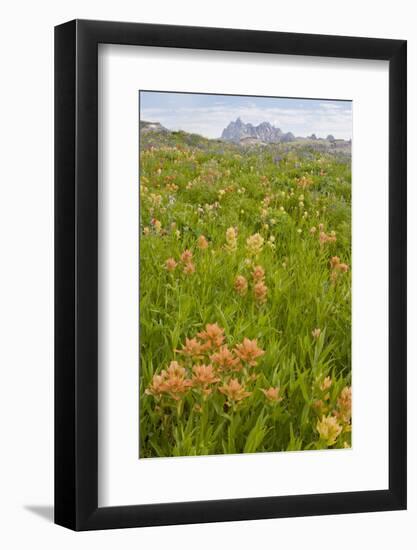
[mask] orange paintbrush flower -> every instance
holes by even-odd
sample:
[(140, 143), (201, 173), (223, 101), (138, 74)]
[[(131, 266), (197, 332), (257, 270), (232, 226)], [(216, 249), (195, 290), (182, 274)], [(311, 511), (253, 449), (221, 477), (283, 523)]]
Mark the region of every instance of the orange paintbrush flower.
[(320, 387), (321, 391), (326, 391), (331, 387), (332, 383), (332, 379), (328, 376), (324, 378), (325, 379), (321, 382)]
[(340, 258), (337, 256), (335, 256), (331, 258), (330, 263), (331, 270), (331, 275), (330, 275), (332, 283), (335, 284), (337, 280), (340, 273), (344, 273), (348, 271), (349, 268), (347, 264), (343, 263), (340, 262)]
[(207, 347), (215, 348), (219, 348), (223, 344), (224, 338), (224, 329), (220, 328), (217, 323), (212, 324), (207, 324), (204, 331), (202, 331), (196, 335), (200, 338), (206, 343)]
[(234, 287), (237, 293), (242, 296), (246, 295), (248, 288), (248, 283), (245, 277), (241, 275), (238, 275), (235, 279), (234, 283)]
[(337, 407), (338, 409), (336, 413), (337, 418), (344, 423), (347, 424), (351, 421), (351, 416), (352, 396), (351, 387), (344, 387), (341, 392), (339, 397), (337, 401)]
[(193, 366), (193, 383), (194, 385), (206, 387), (207, 386), (218, 382), (221, 380), (216, 376), (212, 364), (207, 365), (201, 364), (203, 365), (197, 365)]
[(272, 402), (277, 402), (275, 403), (282, 401), (283, 398), (280, 395), (280, 389), (279, 387), (273, 388), (275, 387), (271, 387), (268, 389), (263, 389), (261, 390), (264, 394), (267, 399)]
[(209, 243), (204, 235), (200, 235), (197, 241), (198, 248), (203, 250), (208, 248)]
[(193, 255), (191, 251), (187, 249), (181, 254), (181, 261), (185, 264), (191, 263)]
[(190, 275), (194, 273), (195, 271), (195, 265), (194, 263), (190, 261), (191, 262), (186, 263), (183, 269), (183, 271), (186, 275)]
[(333, 243), (337, 241), (336, 236), (334, 232), (333, 231), (330, 235), (325, 233), (324, 231), (320, 231), (319, 236), (319, 241), (321, 246), (328, 243)]
[(258, 358), (262, 356), (265, 352), (257, 346), (257, 339), (251, 340), (245, 337), (241, 344), (236, 345), (235, 350), (236, 355), (243, 361), (247, 363), (251, 366), (256, 366)]
[(252, 274), (253, 280), (256, 282), (264, 282), (265, 272), (262, 266), (258, 265), (254, 267)]
[(163, 370), (160, 375), (156, 374), (154, 374), (154, 375), (151, 382), (145, 391), (145, 394), (149, 395), (158, 396), (162, 394), (165, 390), (165, 384), (166, 372), (167, 371)]
[(179, 353), (194, 359), (199, 359), (203, 357), (204, 350), (204, 346), (194, 338), (190, 339), (186, 338), (185, 343), (182, 347), (182, 350), (175, 350)]
[(232, 378), (228, 383), (219, 388), (220, 392), (227, 396), (228, 399), (233, 402), (238, 402), (242, 400), (251, 395), (251, 392), (246, 391), (244, 387), (240, 384), (238, 380)]
[(219, 351), (215, 353), (210, 356), (211, 361), (215, 364), (220, 371), (239, 371), (241, 368), (240, 360), (230, 351), (226, 345), (223, 345)]
[(179, 365), (177, 361), (172, 361), (169, 366), (166, 372), (166, 377), (164, 381), (164, 391), (170, 395), (176, 400), (180, 399), (182, 395), (188, 391), (192, 385), (192, 381), (186, 378), (186, 372), (185, 368)]
[(267, 301), (268, 288), (263, 281), (258, 281), (254, 286), (253, 290), (255, 299), (258, 303), (263, 304)]
[(177, 263), (174, 258), (168, 258), (165, 263), (165, 266), (167, 270), (171, 272), (174, 271), (177, 265)]

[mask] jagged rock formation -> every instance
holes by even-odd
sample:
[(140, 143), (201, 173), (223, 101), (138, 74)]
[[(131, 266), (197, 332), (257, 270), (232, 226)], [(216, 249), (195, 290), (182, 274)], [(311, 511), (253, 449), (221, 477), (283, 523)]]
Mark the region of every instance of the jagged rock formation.
[(263, 122), (256, 126), (249, 123), (245, 124), (239, 117), (234, 121), (230, 122), (228, 126), (222, 131), (221, 139), (238, 143), (242, 140), (249, 138), (265, 143), (277, 143), (283, 141), (291, 141), (295, 139), (292, 133), (285, 134), (280, 129), (273, 126), (268, 122)]

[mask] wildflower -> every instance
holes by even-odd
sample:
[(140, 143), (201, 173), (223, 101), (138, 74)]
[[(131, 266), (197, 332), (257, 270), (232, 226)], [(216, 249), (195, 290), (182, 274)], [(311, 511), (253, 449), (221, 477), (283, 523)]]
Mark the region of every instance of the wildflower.
[(239, 275), (235, 278), (234, 287), (235, 289), (238, 294), (242, 296), (246, 295), (248, 288), (248, 283), (245, 277), (241, 275)]
[(332, 383), (332, 381), (330, 377), (328, 376), (324, 378), (324, 379), (320, 385), (321, 392), (322, 391), (326, 391), (331, 387)]
[(194, 359), (198, 359), (202, 358), (205, 350), (204, 346), (199, 342), (198, 342), (196, 338), (191, 338), (193, 339), (186, 338), (185, 343), (182, 347), (182, 350), (175, 350), (179, 353)]
[(166, 376), (166, 372), (164, 369), (160, 375), (156, 374), (154, 374), (151, 383), (147, 388), (145, 391), (145, 394), (150, 395), (156, 396), (160, 396), (165, 390), (165, 386), (164, 383)]
[(224, 329), (220, 328), (217, 323), (212, 324), (207, 324), (204, 331), (197, 334), (197, 336), (206, 342), (207, 347), (215, 348), (219, 348), (223, 344), (224, 338)]
[(320, 337), (321, 333), (321, 329), (319, 328), (315, 328), (312, 332), (312, 334), (313, 338), (318, 339)]
[(348, 265), (340, 262), (340, 258), (336, 256), (335, 256), (331, 258), (330, 263), (331, 267), (334, 271), (334, 269), (344, 272), (347, 272), (348, 270)]
[(191, 263), (193, 255), (191, 251), (187, 249), (181, 254), (181, 261), (185, 264)]
[(241, 344), (236, 345), (235, 350), (236, 355), (243, 361), (247, 363), (251, 366), (257, 366), (257, 359), (266, 353), (262, 349), (258, 347), (256, 339), (252, 340), (245, 337)]
[(230, 252), (232, 252), (236, 251), (237, 247), (237, 232), (235, 228), (233, 227), (229, 227), (226, 232), (226, 244), (225, 248)]
[(332, 243), (336, 242), (336, 234), (333, 232), (329, 235), (324, 232), (325, 231), (320, 231), (319, 236), (319, 241), (321, 246), (328, 243)]
[(254, 286), (254, 294), (255, 300), (261, 304), (264, 304), (267, 300), (268, 287), (267, 287), (263, 281), (258, 281)]
[(344, 423), (347, 424), (351, 421), (351, 410), (352, 398), (351, 387), (344, 387), (342, 390), (340, 395), (337, 401), (337, 406), (338, 410), (336, 413), (337, 418)]
[(301, 234), (302, 233), (302, 229), (300, 228), (298, 228), (297, 231), (298, 234)]
[(239, 371), (241, 368), (240, 360), (230, 351), (226, 345), (223, 345), (218, 351), (210, 356), (210, 360), (216, 365), (219, 370), (224, 371)]
[(313, 402), (313, 407), (320, 413), (324, 411), (324, 404), (323, 400), (319, 399)]
[(255, 233), (255, 234), (247, 238), (246, 243), (247, 249), (250, 255), (255, 256), (257, 256), (262, 250), (264, 243), (264, 239), (259, 233)]
[(195, 271), (195, 265), (194, 263), (190, 261), (191, 262), (186, 263), (183, 269), (184, 274), (189, 275), (193, 274)]
[(174, 271), (177, 265), (177, 263), (174, 258), (171, 257), (166, 260), (165, 265), (166, 269), (171, 272)]
[(159, 194), (150, 193), (150, 199), (153, 205), (156, 206), (160, 206), (162, 202), (162, 196)]
[(197, 242), (198, 248), (202, 250), (205, 249), (207, 249), (209, 244), (205, 236), (204, 235), (200, 235)]
[(165, 392), (167, 393), (176, 400), (179, 400), (182, 395), (187, 392), (192, 385), (191, 380), (185, 378), (186, 373), (185, 368), (181, 367), (176, 361), (171, 361), (171, 362), (167, 370), (163, 386)]
[(307, 188), (308, 187), (313, 184), (313, 180), (308, 176), (302, 176), (302, 177), (297, 179), (296, 182), (297, 185), (303, 189)]
[(342, 430), (342, 426), (338, 422), (336, 417), (330, 415), (326, 417), (323, 415), (320, 421), (319, 419), (316, 426), (317, 431), (320, 435), (320, 439), (324, 440), (330, 447), (335, 444), (337, 438), (340, 434)]
[(314, 227), (311, 227), (310, 232), (310, 234), (314, 235), (316, 232), (316, 227), (312, 226)]
[(282, 397), (280, 397), (280, 389), (279, 387), (273, 388), (275, 387), (271, 387), (268, 389), (261, 389), (268, 401), (277, 403), (281, 401), (282, 401)]
[(220, 381), (220, 378), (216, 377), (212, 365), (207, 365), (201, 364), (203, 365), (197, 365), (193, 366), (193, 376), (192, 380), (194, 386), (201, 386), (206, 388), (208, 385), (213, 384)]
[(173, 377), (184, 378), (186, 372), (185, 368), (180, 365), (177, 361), (171, 361), (169, 366), (166, 372), (169, 377)]
[(150, 232), (150, 228), (146, 226), (146, 227), (143, 228), (143, 233), (144, 235), (148, 235)]
[(161, 231), (162, 225), (160, 221), (156, 219), (152, 219), (152, 222), (151, 222), (154, 227), (156, 233), (159, 234)]
[(232, 378), (228, 383), (219, 388), (220, 392), (227, 396), (228, 399), (233, 402), (238, 402), (242, 400), (251, 395), (251, 392), (246, 391), (244, 387), (241, 385), (237, 379)]
[(265, 273), (264, 269), (259, 265), (258, 265), (254, 267), (252, 274), (253, 280), (256, 282), (264, 281)]
[(335, 284), (340, 273), (343, 273), (348, 271), (348, 265), (340, 262), (340, 258), (336, 256), (333, 256), (330, 261), (331, 273), (330, 277), (333, 284)]

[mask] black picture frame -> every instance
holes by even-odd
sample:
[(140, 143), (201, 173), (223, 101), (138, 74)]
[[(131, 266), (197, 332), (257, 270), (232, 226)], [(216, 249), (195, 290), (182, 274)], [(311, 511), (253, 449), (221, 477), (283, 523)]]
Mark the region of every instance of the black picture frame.
[[(406, 509), (406, 126), (406, 41), (213, 28), (206, 28), (79, 20), (74, 20), (55, 27), (55, 523), (74, 530), (86, 530), (270, 518), (394, 510)], [(98, 43), (150, 46), (378, 60), (389, 61), (389, 476), (389, 489), (383, 490), (175, 503), (110, 507), (98, 507), (98, 284)]]

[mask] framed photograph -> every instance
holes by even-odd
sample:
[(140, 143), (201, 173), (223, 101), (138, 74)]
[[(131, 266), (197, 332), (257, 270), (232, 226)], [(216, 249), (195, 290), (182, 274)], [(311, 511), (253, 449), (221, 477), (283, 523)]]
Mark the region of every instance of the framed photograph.
[(406, 41), (395, 40), (75, 20), (55, 28), (55, 523), (76, 530), (86, 530), (406, 509)]

